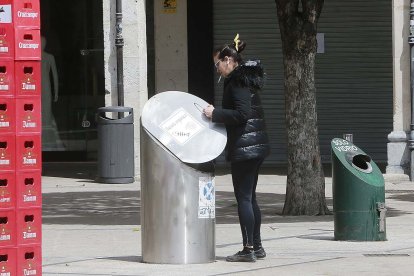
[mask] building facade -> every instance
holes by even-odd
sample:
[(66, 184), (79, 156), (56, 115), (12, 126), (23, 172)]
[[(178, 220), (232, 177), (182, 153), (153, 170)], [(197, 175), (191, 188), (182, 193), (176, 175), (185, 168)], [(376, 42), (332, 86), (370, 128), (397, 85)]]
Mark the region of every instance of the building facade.
[[(55, 123), (53, 124), (58, 136), (48, 140), (48, 134), (44, 132), (43, 141), (56, 141), (43, 144), (43, 162), (57, 162), (88, 161), (95, 162), (97, 157), (97, 139), (96, 112), (99, 107), (117, 105), (117, 84), (115, 34), (115, 18), (116, 2), (109, 0), (73, 0), (67, 6), (58, 1), (48, 0), (40, 0), (41, 8), (42, 35), (45, 39), (46, 43), (45, 51), (53, 55), (55, 59), (58, 75), (58, 88), (52, 91), (55, 97), (50, 110)], [(139, 160), (139, 123), (140, 111), (148, 97), (147, 86), (147, 71), (146, 22), (145, 1), (123, 0), (123, 35), (125, 44), (123, 48), (125, 105), (134, 108), (135, 134), (135, 158)], [(136, 171), (139, 175), (139, 161), (137, 165)]]
[[(267, 121), (272, 143), (272, 154), (265, 165), (270, 166), (284, 165), (286, 157), (286, 150), (284, 118), (283, 73), (281, 44), (274, 0), (239, 0), (236, 6), (232, 0), (193, 1), (189, 0), (123, 0), (124, 73), (125, 93), (125, 105), (134, 108), (135, 122), (135, 139), (136, 175), (139, 175), (139, 118), (141, 109), (147, 99), (157, 93), (169, 90), (187, 91), (219, 106), (222, 84), (217, 82), (211, 56), (214, 47), (231, 41), (237, 32), (247, 43), (245, 58), (261, 58), (267, 73), (266, 87), (263, 93)], [(330, 139), (352, 132), (356, 144), (372, 156), (374, 160), (385, 165), (387, 174), (394, 177), (406, 178), (409, 167), (409, 155), (407, 135), (410, 129), (410, 90), (408, 34), (409, 30), (409, 0), (347, 1), (332, 0), (325, 3), (318, 26), (318, 51), (316, 69), (316, 80), (319, 128), (323, 163), (330, 163)], [(61, 159), (94, 161), (96, 157), (96, 127), (93, 119), (98, 106), (117, 105), (116, 80), (115, 14), (115, 0), (71, 1), (71, 8), (65, 10), (51, 0), (41, 0), (43, 29), (48, 41), (47, 50), (56, 56), (59, 72), (59, 99), (53, 106), (57, 125), (62, 143), (54, 149), (48, 149), (45, 156), (53, 160)]]

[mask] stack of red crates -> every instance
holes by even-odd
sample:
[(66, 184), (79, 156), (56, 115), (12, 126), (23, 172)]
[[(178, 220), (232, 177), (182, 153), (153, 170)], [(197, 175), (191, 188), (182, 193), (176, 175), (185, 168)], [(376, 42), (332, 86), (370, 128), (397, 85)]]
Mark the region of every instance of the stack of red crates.
[(41, 229), (42, 225), (41, 210), (42, 203), (41, 186), (41, 50), (40, 23), (40, 7), (39, 0), (0, 0), (0, 275), (41, 275)]

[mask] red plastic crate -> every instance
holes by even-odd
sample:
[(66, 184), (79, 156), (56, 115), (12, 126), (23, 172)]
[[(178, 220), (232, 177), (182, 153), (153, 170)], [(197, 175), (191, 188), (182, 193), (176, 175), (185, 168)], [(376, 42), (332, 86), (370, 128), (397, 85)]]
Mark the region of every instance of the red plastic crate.
[(23, 246), (21, 247), (17, 247), (16, 262), (17, 260), (17, 275), (27, 275), (38, 276), (42, 275), (42, 265), (41, 246)]
[(13, 171), (0, 171), (0, 210), (8, 209), (13, 208), (16, 206), (16, 181), (15, 172)]
[(7, 246), (15, 246), (16, 244), (17, 235), (16, 228), (16, 212), (13, 208), (12, 210), (0, 210), (0, 248)]
[(0, 248), (0, 275), (6, 275), (13, 276), (18, 274), (16, 274), (17, 264), (17, 258), (16, 260), (17, 254), (17, 249), (13, 247), (6, 247), (4, 248)]
[(16, 166), (15, 159), (16, 150), (15, 146), (16, 140), (15, 134), (6, 134), (0, 133), (0, 171), (9, 170), (15, 170), (15, 164)]
[(36, 134), (28, 135), (16, 135), (16, 168), (17, 174), (21, 170), (41, 170), (41, 134)]
[(15, 53), (15, 44), (14, 46), (15, 36), (14, 29), (12, 25), (13, 24), (0, 24), (0, 57), (1, 59), (10, 60), (14, 60)]
[(0, 59), (5, 59), (14, 60), (14, 36), (13, 13), (13, 0), (0, 0), (0, 4), (2, 8), (2, 12), (0, 12)]
[(0, 57), (0, 97), (4, 96), (9, 97), (15, 97), (14, 80), (15, 75), (14, 72), (14, 61), (10, 60), (2, 60)]
[(15, 133), (15, 103), (15, 99), (11, 98), (0, 98), (0, 134), (10, 133), (13, 134)]
[(14, 65), (15, 77), (15, 93), (16, 97), (28, 96), (33, 97), (41, 97), (41, 61), (16, 61)]
[(25, 27), (35, 29), (40, 29), (40, 5), (39, 0), (15, 0), (13, 8), (13, 16), (15, 27)]
[(36, 244), (41, 245), (42, 227), (42, 212), (41, 208), (32, 208), (28, 209), (17, 209), (16, 216), (17, 240), (16, 240), (18, 247), (19, 245)]
[(40, 134), (41, 132), (41, 99), (39, 98), (17, 98), (16, 101), (16, 134), (27, 133), (36, 133)]
[(39, 170), (37, 171), (33, 171), (23, 172), (21, 171), (16, 174), (16, 194), (17, 208), (21, 208), (42, 207), (41, 178), (41, 171)]
[(15, 28), (15, 60), (41, 60), (41, 41), (40, 30), (29, 29), (19, 28)]

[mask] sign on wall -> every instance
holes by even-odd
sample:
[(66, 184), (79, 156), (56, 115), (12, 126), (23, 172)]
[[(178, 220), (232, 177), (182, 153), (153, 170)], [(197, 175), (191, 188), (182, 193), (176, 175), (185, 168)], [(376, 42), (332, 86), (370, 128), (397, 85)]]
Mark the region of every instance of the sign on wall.
[(164, 0), (163, 3), (163, 12), (169, 14), (176, 13), (177, 5), (177, 1), (175, 0)]

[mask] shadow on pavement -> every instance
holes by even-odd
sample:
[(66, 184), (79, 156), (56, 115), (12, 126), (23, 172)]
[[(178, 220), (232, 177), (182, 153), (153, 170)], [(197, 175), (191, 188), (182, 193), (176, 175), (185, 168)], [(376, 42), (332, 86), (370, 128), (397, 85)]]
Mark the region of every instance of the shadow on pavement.
[[(98, 225), (140, 225), (140, 196), (139, 191), (135, 192), (131, 191), (107, 191), (105, 192), (80, 192), (58, 193), (48, 193), (43, 195), (43, 224), (75, 224)], [(262, 215), (262, 223), (290, 223), (306, 221), (330, 221), (334, 218), (330, 215), (324, 216), (281, 216), (284, 200), (284, 195), (269, 193), (258, 193), (259, 202), (261, 207)], [(216, 220), (217, 224), (229, 224), (238, 223), (237, 208), (235, 199), (232, 192), (216, 192)]]
[(101, 259), (113, 260), (117, 261), (134, 262), (132, 263), (142, 262), (142, 256), (122, 256), (118, 257), (112, 257), (98, 258)]
[[(44, 162), (42, 165), (42, 175), (47, 176), (68, 178), (91, 179), (95, 179), (97, 174), (97, 162), (92, 161), (90, 162)], [(279, 164), (277, 165), (265, 165), (260, 169), (260, 174), (266, 175), (270, 174), (283, 175), (287, 174), (287, 164)], [(215, 173), (216, 175), (220, 175), (229, 174), (230, 172), (229, 164), (225, 163), (216, 166)], [(331, 163), (324, 163), (323, 168), (325, 177), (331, 177), (332, 172)], [(386, 163), (377, 163), (377, 164), (382, 172), (385, 172)]]
[(397, 200), (402, 201), (414, 202), (414, 193), (410, 191), (401, 191), (400, 194), (393, 194), (387, 197), (389, 199)]
[(80, 192), (58, 193), (51, 193), (43, 194), (43, 214), (42, 216), (43, 224), (75, 224), (98, 225), (135, 225), (139, 224), (139, 211), (140, 207), (139, 196), (139, 192), (123, 191), (107, 191), (105, 192)]
[(42, 176), (58, 177), (65, 178), (82, 179), (86, 179), (95, 180), (97, 173), (97, 166), (95, 162), (46, 162), (42, 164)]
[[(140, 195), (139, 191), (102, 191), (100, 192), (79, 192), (57, 193), (47, 193), (43, 195), (43, 224), (75, 224), (98, 225), (140, 225)], [(333, 221), (333, 215), (319, 216), (282, 216), (285, 194), (263, 193), (258, 193), (257, 196), (262, 213), (262, 223), (287, 223), (321, 221)], [(233, 192), (226, 192), (220, 191), (216, 193), (216, 224), (231, 224), (238, 223), (237, 206)], [(414, 202), (414, 194), (409, 191), (400, 191), (402, 192), (387, 195), (387, 199)], [(403, 211), (387, 206), (387, 217), (395, 217), (411, 213)], [(328, 206), (332, 206), (332, 199), (328, 197), (327, 202)]]

